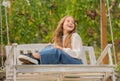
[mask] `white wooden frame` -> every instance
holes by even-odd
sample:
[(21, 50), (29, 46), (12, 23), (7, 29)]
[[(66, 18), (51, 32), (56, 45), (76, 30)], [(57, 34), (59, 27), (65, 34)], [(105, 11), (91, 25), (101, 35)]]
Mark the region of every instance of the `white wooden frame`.
[[(33, 54), (35, 51), (39, 51), (46, 46), (44, 45), (46, 44), (30, 44), (18, 45), (15, 43), (11, 46), (6, 46), (6, 52), (7, 56), (6, 65), (6, 81), (106, 81), (106, 79), (111, 77), (111, 81), (115, 81), (115, 76), (114, 72), (115, 66), (112, 61), (112, 54), (110, 49), (112, 45), (110, 44), (108, 44), (101, 54), (97, 61), (96, 60), (94, 53), (94, 50), (92, 46), (84, 46), (83, 48), (83, 52), (82, 59), (84, 64), (80, 65), (78, 64), (68, 65), (70, 64), (65, 65), (61, 64), (57, 65), (22, 65), (20, 61), (19, 61), (17, 57), (21, 52), (22, 49), (22, 52), (27, 53), (29, 51), (31, 51)], [(104, 57), (105, 56), (108, 54), (109, 58), (109, 64), (102, 64), (102, 61)], [(86, 54), (86, 52), (88, 52), (90, 59), (90, 64), (87, 63)]]

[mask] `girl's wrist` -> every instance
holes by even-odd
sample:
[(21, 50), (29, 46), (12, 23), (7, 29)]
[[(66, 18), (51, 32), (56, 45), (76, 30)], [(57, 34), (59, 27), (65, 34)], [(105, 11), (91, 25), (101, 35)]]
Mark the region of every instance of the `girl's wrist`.
[(63, 50), (63, 47), (59, 48), (62, 50)]

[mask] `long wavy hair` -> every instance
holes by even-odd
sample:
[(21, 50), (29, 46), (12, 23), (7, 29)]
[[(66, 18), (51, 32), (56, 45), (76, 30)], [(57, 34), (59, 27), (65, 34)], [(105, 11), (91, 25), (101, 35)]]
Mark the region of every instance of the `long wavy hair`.
[[(72, 34), (76, 32), (76, 23), (75, 19), (71, 16), (66, 16), (64, 17), (63, 17), (60, 21), (57, 26), (57, 28), (55, 32), (54, 39), (53, 37), (53, 42), (58, 45), (65, 48), (72, 48), (71, 43), (71, 38)], [(72, 17), (74, 20), (74, 29), (70, 32), (69, 33), (66, 38), (64, 42), (64, 46), (63, 47), (63, 42), (62, 38), (63, 34), (63, 27), (64, 21), (67, 20), (65, 19), (69, 17)]]

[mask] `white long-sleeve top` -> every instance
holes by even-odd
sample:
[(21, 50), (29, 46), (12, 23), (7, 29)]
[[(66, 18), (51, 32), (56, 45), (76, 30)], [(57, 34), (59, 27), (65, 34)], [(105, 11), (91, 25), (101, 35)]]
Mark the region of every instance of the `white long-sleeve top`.
[[(78, 33), (73, 33), (71, 39), (71, 44), (72, 48), (63, 48), (63, 52), (64, 51), (69, 55), (74, 58), (81, 59), (82, 49), (83, 45), (82, 47), (82, 42), (81, 38)], [(63, 45), (65, 40), (65, 39), (67, 36), (68, 35), (64, 35), (63, 38)]]

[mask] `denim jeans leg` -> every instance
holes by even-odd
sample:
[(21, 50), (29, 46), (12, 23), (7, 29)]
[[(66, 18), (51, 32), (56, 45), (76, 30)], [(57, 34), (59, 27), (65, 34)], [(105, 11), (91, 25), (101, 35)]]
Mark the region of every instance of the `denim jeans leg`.
[(46, 47), (39, 52), (40, 54), (40, 58), (41, 56), (40, 60), (41, 62), (39, 63), (44, 64), (58, 64), (59, 63), (60, 53), (59, 54), (58, 49), (54, 48), (53, 45), (50, 45)]
[(40, 51), (40, 55), (41, 59), (40, 57), (41, 63), (42, 64), (82, 64), (82, 61), (78, 59), (74, 58), (73, 58), (63, 51), (59, 49), (53, 47), (53, 45), (51, 45), (47, 47)]
[(66, 53), (62, 53), (61, 56), (60, 63), (63, 64), (83, 64), (82, 60), (81, 59), (77, 59), (70, 56)]

